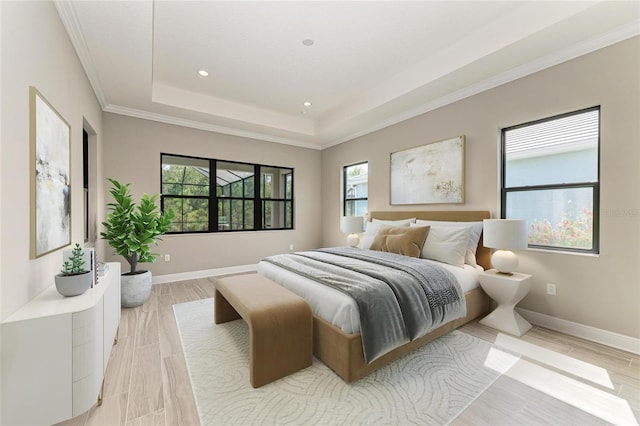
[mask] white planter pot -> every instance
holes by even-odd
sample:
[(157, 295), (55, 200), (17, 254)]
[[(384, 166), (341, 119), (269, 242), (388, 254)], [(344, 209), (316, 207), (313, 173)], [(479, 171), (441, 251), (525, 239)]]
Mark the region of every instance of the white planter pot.
[(91, 287), (92, 279), (91, 271), (85, 272), (87, 273), (76, 275), (65, 275), (59, 274), (55, 276), (55, 282), (57, 291), (63, 296), (68, 297), (76, 296), (84, 293)]
[(127, 274), (121, 274), (121, 306), (128, 308), (139, 306), (145, 303), (149, 298), (151, 290), (152, 280), (152, 275), (150, 271), (140, 271), (140, 273), (131, 275)]

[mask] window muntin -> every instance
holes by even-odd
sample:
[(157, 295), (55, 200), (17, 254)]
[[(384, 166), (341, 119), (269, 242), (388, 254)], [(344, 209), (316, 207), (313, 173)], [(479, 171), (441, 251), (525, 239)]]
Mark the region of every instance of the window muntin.
[[(293, 229), (293, 169), (278, 167), (165, 154), (161, 154), (162, 170), (162, 210), (172, 208), (176, 216), (169, 233), (200, 232), (217, 232), (247, 230), (280, 229)], [(266, 190), (267, 197), (258, 194), (265, 194), (265, 186), (262, 182), (268, 183)], [(210, 191), (210, 185), (215, 185), (216, 191)], [(215, 175), (211, 177), (210, 170), (215, 170)], [(218, 206), (210, 211), (209, 206)], [(262, 177), (256, 181), (256, 176)]]
[(363, 216), (368, 209), (368, 162), (363, 162), (343, 167), (343, 214), (346, 216)]
[(529, 246), (548, 249), (570, 250), (593, 253), (598, 253), (599, 169), (599, 128), (600, 108), (596, 107), (502, 130), (502, 152), (503, 158), (502, 181), (502, 218), (521, 218), (527, 221), (529, 233)]

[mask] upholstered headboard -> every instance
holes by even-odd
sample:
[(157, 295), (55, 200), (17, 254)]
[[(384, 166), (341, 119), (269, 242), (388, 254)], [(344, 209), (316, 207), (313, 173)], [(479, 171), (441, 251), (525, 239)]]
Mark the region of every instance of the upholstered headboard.
[[(490, 218), (490, 211), (375, 211), (369, 213), (369, 219), (392, 220), (397, 220), (409, 218), (415, 218), (424, 220), (445, 221), (470, 222), (479, 221)], [(491, 268), (491, 250), (483, 246), (483, 237), (481, 234), (476, 253), (476, 262), (486, 270)]]

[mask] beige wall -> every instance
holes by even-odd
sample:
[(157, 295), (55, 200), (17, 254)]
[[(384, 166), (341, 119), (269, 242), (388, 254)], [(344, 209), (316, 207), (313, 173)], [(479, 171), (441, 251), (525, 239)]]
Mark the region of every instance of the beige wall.
[[(532, 251), (520, 252), (519, 270), (534, 275), (534, 284), (530, 293), (520, 306), (533, 311), (633, 337), (640, 338), (640, 204), (640, 129), (640, 37), (631, 39), (477, 95), (322, 152), (322, 178), (323, 246), (343, 244), (344, 235), (339, 232), (339, 219), (341, 212), (341, 166), (365, 160), (369, 161), (369, 210), (392, 209), (389, 204), (389, 153), (462, 134), (466, 135), (466, 201), (464, 205), (410, 206), (422, 209), (489, 209), (495, 217), (499, 214), (498, 170), (498, 141), (500, 128), (596, 105), (601, 105), (601, 219), (600, 224), (601, 252), (598, 257)], [(545, 289), (546, 282), (557, 283), (557, 296), (546, 296)]]
[[(1, 188), (0, 192), (2, 209), (0, 221), (0, 241), (2, 249), (0, 256), (0, 318), (4, 319), (42, 291), (54, 283), (54, 275), (58, 273), (62, 262), (62, 249), (34, 260), (30, 258), (30, 190), (29, 121), (29, 86), (35, 86), (71, 126), (71, 205), (72, 242), (83, 242), (82, 151), (82, 137), (83, 119), (96, 131), (97, 155), (99, 159), (102, 133), (102, 112), (52, 2), (2, 2), (0, 4), (1, 12), (1, 58), (2, 68), (0, 92), (1, 110)], [(96, 175), (101, 175), (101, 165), (98, 161)], [(104, 204), (103, 199), (95, 199), (98, 205)]]
[[(171, 262), (165, 262), (161, 257), (154, 264), (141, 264), (140, 269), (150, 269), (155, 276), (255, 264), (264, 256), (289, 251), (290, 243), (297, 250), (319, 247), (321, 239), (320, 219), (321, 155), (319, 151), (198, 130), (113, 114), (104, 113), (105, 145), (104, 157), (105, 177), (114, 178), (123, 183), (130, 182), (133, 195), (137, 200), (142, 193), (156, 194), (160, 192), (160, 153), (167, 153), (246, 162), (294, 168), (294, 230), (241, 232), (181, 235), (165, 235), (154, 251), (158, 253), (171, 255)], [(121, 257), (110, 257), (123, 263), (123, 270), (128, 270), (128, 264)]]

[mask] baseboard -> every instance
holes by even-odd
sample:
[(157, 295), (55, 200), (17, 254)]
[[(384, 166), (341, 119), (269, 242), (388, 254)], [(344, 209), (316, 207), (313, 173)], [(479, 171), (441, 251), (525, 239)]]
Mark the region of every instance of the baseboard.
[(587, 340), (613, 347), (636, 354), (640, 354), (640, 339), (604, 330), (574, 322), (551, 316), (524, 309), (517, 308), (518, 312), (526, 319), (533, 324)]
[(159, 284), (171, 282), (180, 281), (203, 278), (253, 272), (257, 272), (257, 264), (253, 264), (251, 265), (243, 265), (239, 266), (222, 268), (189, 272), (156, 276), (153, 276), (153, 284)]

